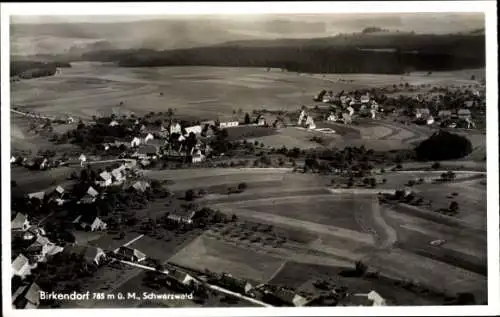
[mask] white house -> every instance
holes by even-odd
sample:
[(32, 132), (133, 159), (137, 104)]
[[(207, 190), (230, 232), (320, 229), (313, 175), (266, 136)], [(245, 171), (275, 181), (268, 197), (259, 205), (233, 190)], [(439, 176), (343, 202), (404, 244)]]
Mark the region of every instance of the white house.
[(171, 123), (169, 130), (170, 130), (170, 134), (176, 134), (174, 133), (181, 134), (182, 128), (180, 124), (178, 123), (173, 123), (172, 125)]
[(198, 163), (204, 161), (205, 157), (202, 153), (200, 149), (195, 149), (192, 154), (192, 163)]
[(17, 213), (14, 219), (12, 220), (11, 225), (11, 230), (14, 231), (25, 231), (29, 229), (30, 228), (30, 224), (28, 220), (27, 216), (21, 213)]
[(258, 119), (257, 117), (257, 122), (256, 122), (258, 126), (261, 126), (266, 125), (266, 121), (264, 117), (261, 115), (259, 115)]
[(148, 133), (144, 140), (144, 143), (147, 143), (149, 141), (154, 139), (154, 138), (153, 134), (149, 133)]
[(37, 192), (28, 194), (28, 198), (31, 199), (37, 199), (41, 201), (43, 201), (43, 200), (45, 196), (45, 192), (41, 191), (42, 192)]
[(141, 143), (141, 139), (139, 137), (135, 137), (131, 140), (130, 145), (132, 147), (136, 147), (140, 145)]
[(79, 203), (89, 204), (93, 203), (96, 199), (98, 195), (98, 192), (91, 186), (90, 186), (87, 191), (85, 195), (80, 199)]
[(338, 117), (333, 113), (330, 113), (328, 117), (327, 116), (327, 121), (333, 121), (333, 122), (337, 121)]
[(426, 123), (428, 124), (426, 125), (432, 125), (435, 121), (433, 117), (434, 116), (429, 116), (427, 119)]
[(386, 304), (386, 303), (385, 299), (380, 296), (376, 291), (372, 290), (367, 295), (368, 299), (372, 301), (373, 302), (373, 306), (385, 306)]
[(170, 213), (167, 217), (167, 219), (168, 219), (175, 222), (190, 224), (192, 223), (192, 219), (195, 215), (195, 211), (176, 210), (176, 211)]
[(202, 130), (202, 129), (201, 125), (196, 125), (194, 126), (186, 127), (185, 130), (186, 131), (186, 135), (189, 135), (191, 133), (197, 134), (195, 135), (201, 134)]
[(80, 163), (81, 167), (83, 167), (85, 162), (87, 161), (87, 160), (86, 156), (82, 153), (79, 157), (79, 159), (81, 163), (81, 165)]
[(346, 110), (348, 111), (350, 117), (351, 116), (354, 114), (354, 108), (352, 106), (348, 106)]
[(219, 128), (226, 128), (235, 127), (239, 126), (239, 122), (237, 121), (231, 121), (229, 122), (220, 122), (219, 124)]
[(114, 127), (119, 125), (119, 124), (116, 120), (112, 120), (109, 124), (110, 127)]
[(305, 119), (307, 115), (306, 114), (304, 110), (303, 109), (300, 113), (297, 123), (297, 125), (300, 125), (298, 126), (302, 125), (303, 120)]
[(12, 263), (12, 276), (18, 276), (22, 278), (24, 278), (28, 275), (30, 274), (31, 268), (28, 258), (23, 255), (24, 254), (19, 254), (16, 258)]
[(125, 174), (124, 176), (125, 166), (123, 165), (119, 167), (113, 170), (112, 169), (111, 175), (113, 176), (114, 182), (114, 183), (121, 184), (126, 178)]
[(370, 97), (366, 95), (364, 95), (360, 97), (360, 100), (362, 104), (366, 104), (370, 102)]
[(427, 118), (430, 114), (430, 110), (427, 108), (417, 108), (415, 114), (415, 116), (417, 119), (422, 118)]
[(99, 174), (99, 176), (100, 180), (96, 181), (97, 184), (102, 187), (106, 187), (111, 185), (112, 183), (112, 176), (109, 172), (105, 171)]
[(306, 122), (305, 124), (308, 129), (315, 129), (316, 127), (316, 126), (312, 117), (311, 116), (307, 116)]
[(11, 156), (10, 163), (15, 163), (17, 159), (16, 158), (15, 156)]
[(131, 186), (137, 191), (145, 192), (150, 186), (148, 182), (144, 181), (137, 181)]

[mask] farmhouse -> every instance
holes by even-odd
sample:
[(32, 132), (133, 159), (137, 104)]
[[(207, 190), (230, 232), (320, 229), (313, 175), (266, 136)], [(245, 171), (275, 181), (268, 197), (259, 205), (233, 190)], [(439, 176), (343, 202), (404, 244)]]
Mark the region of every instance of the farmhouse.
[(471, 119), (471, 111), (468, 109), (459, 109), (457, 112), (458, 117), (461, 119)]
[(141, 139), (138, 137), (134, 137), (130, 142), (130, 147), (136, 147), (140, 145), (141, 143)]
[(27, 216), (21, 213), (17, 213), (14, 219), (12, 220), (11, 225), (11, 230), (14, 231), (25, 231), (29, 229), (30, 228), (30, 224), (28, 220)]
[(87, 160), (86, 156), (82, 153), (79, 157), (80, 163), (81, 161), (81, 166), (85, 165), (84, 164)]
[(51, 242), (48, 238), (38, 235), (36, 241), (33, 242), (26, 250), (30, 257), (34, 258), (37, 262), (46, 261), (47, 256), (51, 256), (63, 251), (63, 248), (58, 246)]
[(136, 181), (132, 186), (136, 191), (145, 192), (150, 186), (148, 182), (144, 181)]
[(239, 122), (237, 121), (230, 121), (228, 122), (220, 122), (219, 124), (219, 128), (228, 128), (235, 127), (239, 126)]
[(373, 306), (385, 306), (386, 304), (386, 300), (375, 291), (373, 290), (367, 294), (368, 299), (372, 301), (373, 302)]
[(290, 290), (282, 288), (281, 288), (276, 291), (268, 294), (273, 300), (281, 303), (288, 306), (293, 306), (298, 307), (303, 306), (308, 302), (307, 299), (301, 296)]
[(99, 174), (99, 180), (95, 182), (99, 185), (99, 186), (104, 187), (110, 186), (112, 183), (112, 176), (109, 172), (105, 171)]
[(366, 104), (370, 102), (370, 97), (366, 95), (364, 95), (360, 97), (360, 101), (362, 104)]
[(39, 286), (35, 283), (31, 283), (30, 285), (21, 286), (13, 293), (12, 298), (12, 308), (17, 309), (36, 309), (40, 304), (40, 294), (41, 290)]
[(226, 288), (232, 291), (243, 294), (247, 294), (252, 288), (252, 285), (248, 282), (244, 280), (240, 279), (238, 279), (229, 274), (223, 274), (219, 280), (220, 281), (218, 281), (221, 286)]
[(152, 145), (141, 145), (137, 150), (132, 156), (132, 157), (136, 157), (139, 159), (144, 159), (151, 158), (157, 155), (158, 153), (158, 148)]
[(260, 126), (262, 126), (266, 125), (266, 121), (264, 117), (261, 115), (259, 115), (256, 120), (256, 124)]
[(186, 134), (187, 135), (191, 134), (189, 133), (195, 133), (193, 134), (197, 135), (201, 134), (202, 130), (202, 126), (200, 125), (197, 125), (188, 127), (185, 128)]
[(31, 199), (36, 199), (40, 201), (43, 201), (45, 196), (45, 192), (41, 191), (42, 192), (37, 192), (28, 194), (28, 198)]
[(59, 196), (62, 196), (63, 195), (65, 191), (63, 187), (59, 186), (57, 186), (54, 191), (55, 194)]
[(17, 159), (15, 156), (11, 156), (10, 163), (14, 163), (18, 160)]
[(417, 119), (422, 118), (427, 118), (430, 114), (430, 110), (427, 108), (417, 108), (415, 112), (415, 116)]
[(89, 204), (93, 203), (96, 199), (98, 195), (98, 192), (91, 186), (90, 186), (87, 191), (85, 195), (80, 199), (79, 203), (88, 204)]
[(194, 149), (192, 155), (192, 163), (199, 163), (205, 160), (205, 156), (202, 153), (200, 149)]
[(20, 276), (21, 278), (25, 278), (26, 276), (30, 274), (31, 268), (28, 258), (23, 255), (24, 254), (19, 254), (16, 258), (12, 263), (12, 276), (17, 275), (15, 276)]
[(123, 246), (122, 246), (115, 252), (123, 257), (127, 260), (133, 262), (141, 262), (145, 260), (146, 259), (146, 255), (136, 249), (131, 248)]
[(387, 305), (385, 299), (380, 296), (377, 292), (373, 290), (366, 294), (355, 294), (349, 298), (348, 303), (349, 301), (349, 306), (383, 306)]
[(182, 271), (173, 269), (169, 272), (167, 276), (167, 280), (166, 281), (169, 286), (172, 286), (176, 288), (185, 289), (191, 286), (192, 284), (195, 280), (193, 277), (186, 273)]
[(144, 143), (148, 143), (148, 141), (150, 141), (154, 139), (154, 138), (153, 134), (149, 133), (148, 133), (146, 137), (144, 139)]
[(109, 124), (109, 127), (114, 127), (119, 125), (119, 124), (116, 120), (112, 120)]
[(126, 178), (123, 171), (125, 170), (125, 166), (123, 165), (121, 165), (121, 166), (111, 171), (111, 174), (113, 178), (113, 182), (117, 184), (121, 184)]
[(98, 217), (94, 216), (80, 215), (73, 221), (73, 223), (78, 225), (81, 229), (88, 231), (102, 231), (107, 229), (107, 224)]
[(106, 254), (101, 248), (87, 245), (72, 245), (65, 248), (63, 252), (70, 254), (74, 254), (80, 256), (82, 256), (84, 260), (88, 263), (94, 264), (98, 267), (106, 258)]
[(193, 218), (196, 212), (194, 211), (174, 210), (176, 211), (169, 213), (168, 217), (166, 218), (170, 220), (179, 223), (183, 223), (190, 224), (193, 222)]
[(169, 128), (170, 132), (170, 134), (181, 134), (182, 129), (180, 124), (178, 123), (172, 123)]

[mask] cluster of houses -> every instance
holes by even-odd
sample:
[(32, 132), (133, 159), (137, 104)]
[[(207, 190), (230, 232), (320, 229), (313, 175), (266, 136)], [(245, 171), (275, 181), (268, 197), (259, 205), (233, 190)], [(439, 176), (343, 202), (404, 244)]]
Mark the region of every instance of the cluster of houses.
[[(475, 128), (476, 126), (472, 119), (472, 111), (466, 108), (462, 108), (457, 110), (439, 110), (436, 115), (437, 119), (441, 122), (442, 127), (455, 128), (461, 123), (468, 129)], [(417, 108), (414, 112), (416, 121), (424, 123), (428, 125), (433, 125), (436, 121), (429, 108)]]

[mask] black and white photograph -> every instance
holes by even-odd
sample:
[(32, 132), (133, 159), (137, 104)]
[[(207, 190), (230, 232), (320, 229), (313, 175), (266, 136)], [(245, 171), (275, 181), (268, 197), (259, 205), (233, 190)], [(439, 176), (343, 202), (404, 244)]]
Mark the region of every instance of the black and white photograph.
[(100, 309), (119, 309), (131, 315), (147, 313), (210, 316), (313, 314), (335, 315), (477, 313), (486, 315), (499, 312), (498, 103), (496, 5), (494, 1), (445, 2), (311, 3), (131, 3), (2, 4), (2, 271), (4, 316), (20, 316), (33, 309), (56, 314), (105, 313)]

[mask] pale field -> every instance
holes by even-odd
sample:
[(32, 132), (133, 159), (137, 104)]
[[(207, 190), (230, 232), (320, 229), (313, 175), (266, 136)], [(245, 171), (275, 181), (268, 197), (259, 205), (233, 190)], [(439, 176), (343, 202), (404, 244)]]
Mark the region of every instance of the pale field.
[[(68, 114), (85, 117), (109, 113), (123, 101), (124, 105), (121, 109), (141, 114), (151, 111), (165, 111), (169, 108), (177, 109), (178, 115), (192, 115), (194, 110), (199, 117), (211, 118), (219, 116), (223, 119), (231, 115), (233, 110), (241, 109), (247, 111), (264, 107), (270, 109), (296, 110), (301, 104), (312, 104), (312, 97), (322, 89), (332, 90), (336, 92), (343, 90), (348, 91), (360, 88), (382, 86), (402, 81), (419, 81), (426, 80), (454, 82), (463, 80), (446, 73), (435, 73), (429, 77), (418, 75), (407, 76), (363, 74), (335, 75), (309, 75), (275, 71), (268, 72), (263, 68), (179, 67), (129, 68), (120, 68), (110, 64), (86, 62), (78, 62), (68, 69), (62, 69), (61, 73), (52, 77), (40, 78), (13, 83), (11, 87), (12, 104), (22, 107), (28, 107), (47, 114)], [(353, 79), (353, 83), (331, 82), (336, 78)]]

